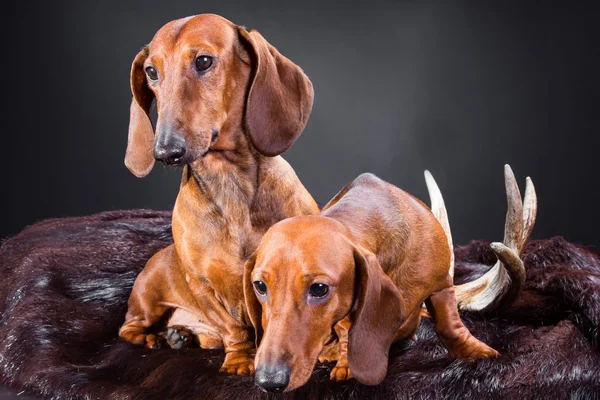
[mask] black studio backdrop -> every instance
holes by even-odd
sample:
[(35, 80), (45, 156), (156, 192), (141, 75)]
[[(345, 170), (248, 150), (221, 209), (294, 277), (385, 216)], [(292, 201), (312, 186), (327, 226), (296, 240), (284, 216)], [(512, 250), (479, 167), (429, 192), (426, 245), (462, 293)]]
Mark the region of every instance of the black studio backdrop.
[(83, 215), (104, 210), (132, 208), (172, 209), (182, 172), (158, 165), (147, 178), (137, 179), (123, 166), (130, 98), (128, 76), (132, 58), (164, 23), (183, 16), (212, 12), (260, 32), (285, 55), (301, 66), (312, 80), (316, 93), (313, 111), (306, 130), (292, 149), (284, 155), (317, 201), (325, 202), (359, 173), (370, 171), (428, 202), (422, 170), (431, 169), (444, 194), (456, 243), (465, 243), (471, 239), (501, 240), (506, 209), (503, 181), (503, 164), (511, 164), (522, 187), (527, 174), (531, 176), (537, 188), (540, 206), (534, 239), (562, 235), (572, 241), (599, 247), (598, 147), (600, 92), (600, 14), (593, 2), (459, 1), (379, 1), (351, 2), (190, 0), (186, 1), (104, 1), (16, 2), (3, 6), (1, 54), (2, 78), (2, 215), (0, 239), (42, 218)]

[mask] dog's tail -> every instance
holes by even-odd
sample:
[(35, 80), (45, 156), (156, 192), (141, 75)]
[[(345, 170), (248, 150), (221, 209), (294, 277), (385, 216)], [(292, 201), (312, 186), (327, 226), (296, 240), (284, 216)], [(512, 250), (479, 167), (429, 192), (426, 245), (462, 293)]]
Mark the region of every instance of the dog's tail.
[[(455, 286), (455, 291), (459, 309), (486, 312), (511, 303), (518, 295), (525, 280), (525, 269), (520, 256), (533, 229), (537, 212), (537, 196), (531, 179), (527, 177), (524, 201), (521, 195), (513, 173), (509, 165), (505, 165), (504, 172), (508, 206), (505, 227), (505, 234), (503, 243), (495, 242), (489, 246), (499, 259), (490, 270), (476, 280)], [(454, 258), (452, 238), (446, 208), (440, 190), (430, 172), (425, 170), (425, 178), (431, 200), (431, 209), (445, 231), (452, 254), (449, 273), (453, 278), (454, 272)]]

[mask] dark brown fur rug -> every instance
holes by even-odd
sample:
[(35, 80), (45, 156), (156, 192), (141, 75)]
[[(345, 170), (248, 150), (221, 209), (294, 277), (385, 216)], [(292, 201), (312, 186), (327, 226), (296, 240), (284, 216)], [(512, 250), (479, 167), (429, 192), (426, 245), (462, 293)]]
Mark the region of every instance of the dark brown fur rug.
[[(223, 352), (194, 349), (178, 351), (167, 349), (151, 350), (125, 343), (117, 338), (117, 332), (124, 319), (129, 293), (135, 278), (149, 257), (172, 241), (170, 230), (170, 213), (135, 210), (110, 212), (84, 217), (43, 221), (4, 241), (0, 249), (0, 381), (5, 385), (45, 397), (99, 399), (247, 399), (268, 397), (253, 386), (252, 378), (220, 375), (217, 371), (223, 359)], [(388, 376), (382, 384), (371, 388), (353, 381), (338, 383), (328, 381), (329, 366), (318, 366), (308, 384), (293, 392), (269, 397), (285, 399), (363, 399), (483, 399), (492, 398), (515, 399), (600, 399), (600, 255), (558, 238), (530, 242), (524, 254), (528, 279), (519, 299), (510, 307), (490, 315), (462, 314), (463, 320), (475, 335), (501, 352), (501, 358), (473, 363), (451, 359), (436, 337), (430, 320), (423, 321), (416, 343), (393, 345)], [(476, 241), (457, 249), (456, 281), (461, 282), (477, 277), (496, 261), (486, 243)]]

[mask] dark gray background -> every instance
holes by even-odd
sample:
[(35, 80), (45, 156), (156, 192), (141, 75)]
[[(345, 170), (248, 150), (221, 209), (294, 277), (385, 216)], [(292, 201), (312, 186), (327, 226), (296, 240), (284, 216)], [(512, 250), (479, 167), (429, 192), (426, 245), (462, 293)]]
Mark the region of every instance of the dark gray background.
[(600, 246), (596, 225), (599, 221), (598, 171), (600, 14), (592, 2), (420, 1), (311, 2), (205, 1), (181, 1), (15, 2), (3, 10), (2, 37), (3, 208), (0, 238), (16, 233), (26, 225), (47, 217), (82, 215), (109, 209), (136, 208), (171, 209), (177, 194), (181, 170), (171, 170), (158, 165), (148, 178), (137, 179), (123, 166), (130, 98), (128, 75), (132, 58), (166, 21), (206, 11), (219, 14), (236, 23), (257, 29), (279, 50), (303, 68), (314, 84), (316, 97), (308, 127), (293, 148), (284, 155), (317, 200), (324, 203), (360, 172), (370, 171), (428, 201), (422, 171), (429, 168), (442, 188), (457, 244), (476, 238), (495, 240), (502, 239), (505, 210), (503, 164), (511, 164), (522, 186), (526, 175), (533, 177), (541, 203), (534, 238), (562, 235), (582, 244)]

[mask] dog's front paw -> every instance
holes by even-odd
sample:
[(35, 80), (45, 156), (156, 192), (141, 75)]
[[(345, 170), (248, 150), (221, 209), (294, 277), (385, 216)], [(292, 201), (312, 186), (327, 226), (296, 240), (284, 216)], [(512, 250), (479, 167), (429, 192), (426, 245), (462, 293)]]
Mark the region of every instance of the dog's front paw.
[(144, 346), (151, 349), (159, 349), (163, 347), (164, 347), (165, 342), (163, 338), (159, 336), (152, 334), (150, 334), (145, 336)]
[(194, 333), (185, 327), (181, 326), (173, 326), (168, 328), (166, 333), (165, 338), (169, 346), (173, 349), (181, 349), (193, 347), (194, 343)]
[(255, 369), (254, 364), (254, 360), (252, 356), (245, 352), (231, 352), (226, 354), (225, 360), (219, 371), (220, 372), (232, 375), (238, 375), (249, 376), (254, 374)]
[(318, 357), (318, 361), (321, 363), (331, 362), (335, 362), (339, 360), (340, 356), (339, 345), (338, 341), (334, 341), (334, 342), (329, 344), (324, 347)]
[(330, 377), (331, 380), (340, 381), (348, 380), (353, 378), (352, 372), (351, 372), (350, 368), (346, 365), (339, 365), (339, 363), (331, 370)]
[(136, 326), (126, 325), (121, 328), (119, 332), (119, 336), (126, 341), (130, 343), (138, 345), (142, 345), (148, 348), (156, 349), (161, 348), (165, 341), (162, 338), (155, 335), (146, 333), (145, 328), (141, 328)]

